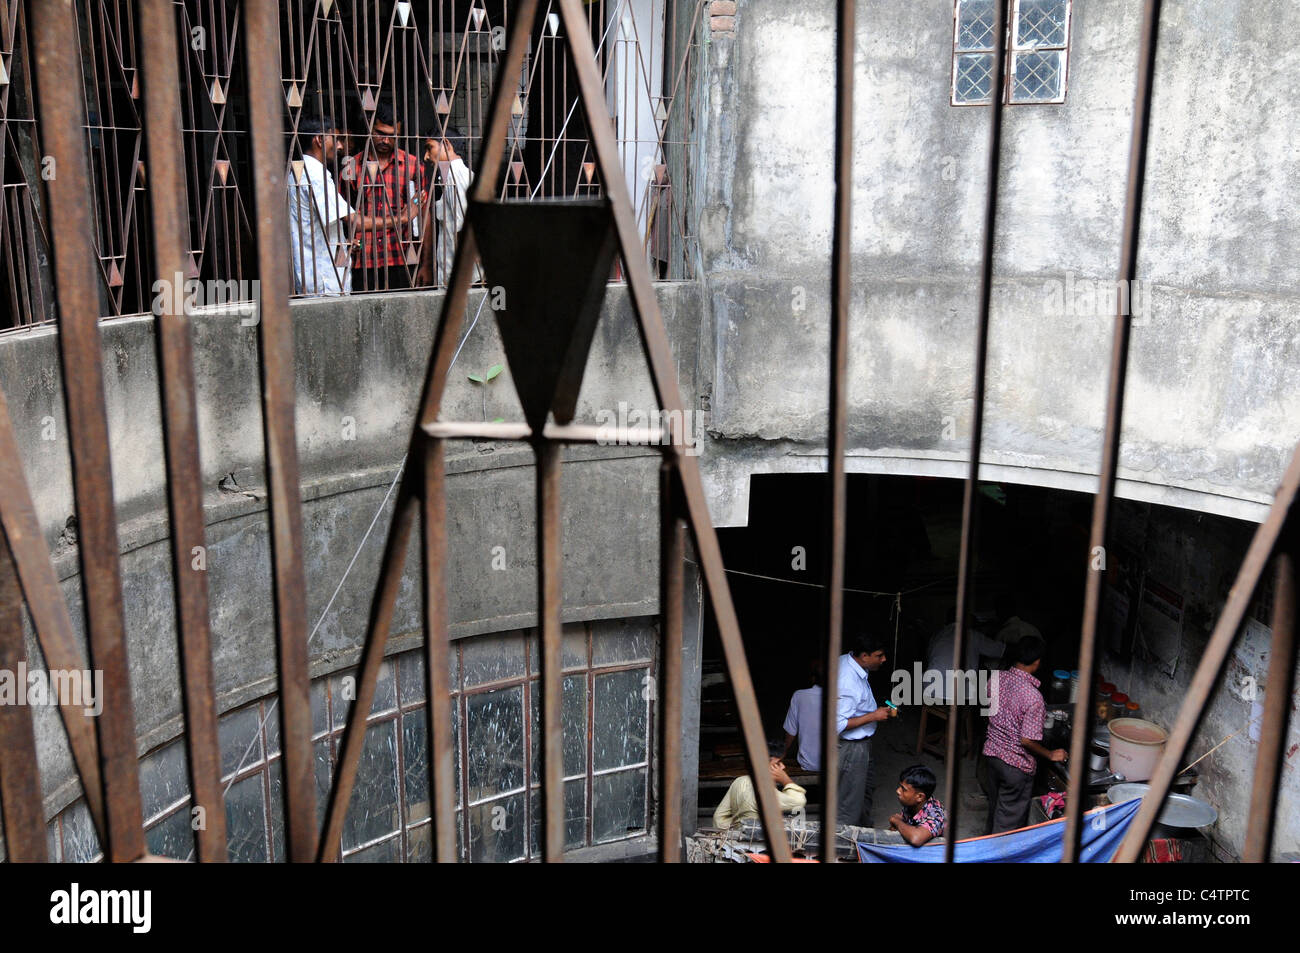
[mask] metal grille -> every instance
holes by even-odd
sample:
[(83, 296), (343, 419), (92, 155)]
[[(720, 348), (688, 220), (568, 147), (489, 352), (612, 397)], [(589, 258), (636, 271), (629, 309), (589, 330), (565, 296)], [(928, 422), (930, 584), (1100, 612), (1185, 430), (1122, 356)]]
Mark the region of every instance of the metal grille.
[[(299, 131), (304, 122), (323, 121), (342, 130), (342, 155), (355, 155), (361, 170), (378, 161), (372, 136), (377, 110), (390, 106), (400, 127), (393, 146), (422, 167), (430, 195), (442, 187), (428, 141), (451, 132), (463, 137), (466, 168), (477, 164), (489, 95), (504, 48), (512, 4), (496, 0), (287, 0), (279, 5), (280, 66), (289, 181), (299, 182), (310, 136)], [(656, 279), (691, 278), (697, 256), (694, 229), (682, 198), (693, 190), (689, 148), (702, 0), (595, 0), (584, 9), (648, 263)], [(189, 235), (181, 281), (198, 280), (198, 304), (252, 299), (251, 282), (259, 277), (251, 212), (252, 172), (244, 66), (247, 41), (239, 29), (242, 5), (234, 0), (174, 0), (181, 93), (185, 196)], [(159, 294), (148, 226), (150, 179), (143, 149), (134, 0), (75, 0), (91, 180), (99, 314), (108, 316), (155, 312)], [(0, 0), (0, 115), (4, 147), (0, 159), (3, 199), (0, 233), (9, 314), (0, 329), (54, 319), (47, 216), (42, 196), (43, 154), (33, 114), (23, 0)], [(603, 195), (554, 2), (544, 3), (518, 78), (500, 196), (524, 201)], [(450, 264), (451, 242), (432, 221), (397, 229), (404, 264), (364, 290), (444, 286)], [(316, 262), (315, 269), (361, 264), (346, 249), (339, 263)], [(363, 236), (358, 222), (343, 229), (348, 250)], [(442, 269), (435, 266), (438, 242), (447, 242)], [(422, 196), (409, 190), (402, 199), (419, 205)]]

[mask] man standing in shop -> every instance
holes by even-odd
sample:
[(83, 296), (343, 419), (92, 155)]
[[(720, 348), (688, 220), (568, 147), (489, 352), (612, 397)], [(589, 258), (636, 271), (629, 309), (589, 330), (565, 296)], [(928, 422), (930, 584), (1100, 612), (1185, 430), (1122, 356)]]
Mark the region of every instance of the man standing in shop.
[(871, 746), (877, 723), (897, 716), (897, 708), (878, 706), (868, 680), (869, 673), (878, 670), (887, 659), (884, 640), (877, 635), (858, 635), (850, 645), (849, 652), (840, 658), (837, 685), (838, 778), (838, 824), (871, 827), (872, 821), (873, 778)]

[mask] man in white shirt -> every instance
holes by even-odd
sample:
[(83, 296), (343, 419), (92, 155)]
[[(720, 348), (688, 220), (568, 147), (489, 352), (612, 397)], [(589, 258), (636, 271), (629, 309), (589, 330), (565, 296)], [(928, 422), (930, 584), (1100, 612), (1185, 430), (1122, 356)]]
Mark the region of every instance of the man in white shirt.
[[(426, 138), (425, 161), (432, 169), (426, 180), (432, 183), (431, 193), (426, 199), (425, 226), (433, 237), (424, 241), (425, 250), (432, 244), (432, 251), (424, 253), (421, 269), (417, 277), (417, 284), (447, 285), (450, 279), (454, 260), (456, 238), (462, 226), (467, 210), (469, 190), (473, 176), (460, 154), (468, 147), (456, 127), (448, 126), (443, 136)], [(476, 265), (475, 280), (479, 279), (479, 270)]]
[(797, 763), (805, 770), (815, 772), (820, 770), (820, 757), (822, 702), (823, 695), (820, 660), (813, 660), (811, 671), (814, 684), (810, 687), (794, 692), (783, 727), (785, 734), (785, 747), (781, 760), (789, 761), (797, 738)]
[(837, 681), (837, 722), (839, 770), (837, 824), (871, 827), (873, 792), (871, 742), (878, 722), (897, 716), (897, 710), (891, 707), (878, 707), (868, 680), (869, 673), (880, 668), (887, 659), (884, 639), (874, 635), (861, 635), (852, 640), (848, 654), (841, 655)]
[(289, 180), (289, 213), (290, 239), (296, 294), (335, 296), (351, 293), (351, 253), (346, 228), (356, 213), (340, 193), (330, 170), (343, 147), (341, 130), (327, 121), (306, 119), (299, 125), (299, 134), (304, 140), (302, 163), (294, 163)]

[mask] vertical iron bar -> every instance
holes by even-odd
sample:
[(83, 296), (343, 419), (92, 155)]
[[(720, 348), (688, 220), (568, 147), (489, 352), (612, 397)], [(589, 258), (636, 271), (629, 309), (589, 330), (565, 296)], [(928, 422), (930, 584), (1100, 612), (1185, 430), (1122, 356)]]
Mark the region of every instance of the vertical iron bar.
[(286, 841), (291, 862), (310, 862), (316, 858), (317, 832), (314, 762), (311, 727), (300, 482), (295, 427), (294, 333), (288, 306), (288, 227), (285, 194), (285, 146), (282, 133), (283, 89), (280, 78), (278, 6), (269, 0), (244, 0), (242, 11), (248, 86), (249, 121), (253, 156), (254, 199), (260, 291), (258, 306), (266, 464), (272, 545), (284, 769)]
[(561, 703), (562, 696), (561, 655), (562, 565), (560, 479), (561, 444), (539, 437), (533, 442), (536, 459), (536, 505), (538, 622), (541, 651), (540, 679), (543, 734), (540, 747), (542, 768), (542, 848), (544, 860), (549, 863), (562, 862), (565, 834), (563, 784)]
[(119, 554), (103, 376), (89, 167), (84, 140), (80, 48), (71, 4), (39, 3), (32, 6), (40, 123), (56, 173), (48, 183), (50, 231), (54, 254), (61, 371), (65, 395), (79, 540), (78, 549), (92, 668), (104, 672), (103, 711), (97, 722), (106, 815), (105, 856), (113, 861), (135, 861), (145, 852), (119, 564)]
[(424, 543), (423, 571), (425, 576), (425, 596), (424, 603), (427, 661), (426, 694), (429, 713), (429, 762), (430, 766), (434, 847), (433, 857), (436, 862), (451, 863), (457, 860), (455, 817), (455, 783), (453, 753), (454, 742), (449, 671), (451, 646), (448, 629), (446, 574), (447, 557), (445, 443), (439, 439), (431, 439), (423, 444), (423, 507), (421, 514)]
[(838, 737), (837, 726), (838, 670), (843, 628), (843, 593), (845, 562), (846, 502), (845, 450), (847, 411), (847, 363), (851, 265), (851, 232), (855, 17), (856, 0), (837, 0), (836, 59), (835, 198), (831, 268), (831, 299), (829, 359), (828, 467), (829, 477), (827, 522), (826, 636), (822, 702), (822, 810), (821, 862), (834, 864), (838, 815)]
[(682, 855), (682, 764), (683, 631), (682, 627), (684, 582), (685, 526), (680, 514), (676, 471), (670, 458), (666, 457), (660, 468), (660, 627), (662, 639), (662, 690), (659, 694), (660, 718), (660, 831), (659, 856), (662, 863), (679, 863)]
[(196, 855), (202, 863), (227, 860), (226, 817), (220, 785), (220, 756), (210, 634), (205, 533), (191, 323), (181, 303), (188, 242), (188, 223), (180, 130), (181, 114), (174, 4), (168, 0), (141, 0), (137, 8), (142, 43), (140, 63), (141, 93), (148, 118), (144, 126), (156, 266), (164, 288), (172, 288), (160, 313), (156, 314), (175, 594), (181, 657), (189, 774), (194, 804), (202, 808), (204, 824), (196, 834)]
[[(0, 704), (0, 807), (3, 811), (4, 836), (9, 862), (47, 862), (47, 851), (32, 709), (30, 705)], [(26, 667), (20, 591), (15, 565), (5, 533), (0, 529), (0, 671), (17, 673)]]
[[(609, 201), (629, 294), (659, 407), (669, 415), (682, 412), (682, 401), (665, 326), (651, 282), (622, 170), (618, 163), (618, 150), (610, 123), (590, 35), (577, 0), (558, 0), (558, 4), (605, 194)], [(761, 718), (716, 533), (712, 524), (697, 463), (680, 445), (670, 448), (680, 475), (684, 501), (699, 562), (715, 617), (740, 720), (747, 763), (751, 776), (761, 782), (768, 763)], [(791, 853), (774, 786), (754, 784), (768, 848), (775, 862), (790, 862)], [(494, 108), (493, 127), (499, 133), (504, 133), (504, 118)], [(488, 198), (489, 184), (477, 197)]]
[(1123, 863), (1135, 862), (1148, 839), (1172, 782), (1195, 732), (1209, 698), (1218, 686), (1219, 676), (1271, 554), (1277, 549), (1288, 519), (1296, 519), (1296, 501), (1300, 480), (1300, 445), (1297, 445), (1272, 507), (1253, 538), (1217, 623), (1206, 646), (1162, 755), (1149, 781), (1149, 789), (1113, 861)]
[[(1062, 863), (1073, 863), (1078, 859), (1088, 773), (1087, 747), (1092, 724), (1091, 707), (1097, 662), (1097, 631), (1100, 614), (1109, 519), (1116, 483), (1121, 444), (1124, 398), (1132, 315), (1126, 314), (1129, 295), (1119, 294), (1117, 300), (1106, 422), (1098, 490), (1094, 503), (1078, 667), (1080, 689), (1075, 703), (1069, 759), (1070, 766)], [(1141, 210), (1143, 196), (1160, 8), (1160, 0), (1145, 0), (1132, 126), (1119, 278), (1126, 289), (1136, 273)]]
[(1275, 829), (1276, 796), (1291, 711), (1297, 657), (1296, 652), (1295, 627), (1300, 566), (1296, 527), (1299, 522), (1293, 517), (1284, 531), (1275, 556), (1276, 580), (1272, 618), (1273, 634), (1263, 716), (1252, 787), (1250, 819), (1242, 859), (1248, 863), (1267, 863)]
[[(973, 607), (972, 593), (976, 556), (978, 483), (983, 430), (989, 328), (995, 245), (1003, 112), (1007, 0), (998, 0), (994, 5), (994, 65), (990, 89), (991, 114), (987, 152), (987, 177), (979, 305), (976, 329), (974, 392), (968, 472), (964, 489), (953, 656), (953, 669), (964, 668), (968, 615)], [(949, 712), (946, 754), (945, 804), (948, 810), (948, 835), (945, 842), (945, 863), (953, 863), (960, 806), (959, 700), (955, 691)]]

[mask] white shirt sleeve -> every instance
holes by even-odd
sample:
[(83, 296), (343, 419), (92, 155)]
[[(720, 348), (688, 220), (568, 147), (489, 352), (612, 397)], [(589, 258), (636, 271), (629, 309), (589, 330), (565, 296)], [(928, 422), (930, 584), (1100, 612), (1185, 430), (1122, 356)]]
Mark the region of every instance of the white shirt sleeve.
[(323, 187), (317, 187), (317, 183), (312, 182), (312, 189), (321, 222), (327, 227), (336, 221), (352, 215), (354, 210), (340, 193), (332, 176), (326, 169), (324, 175)]

